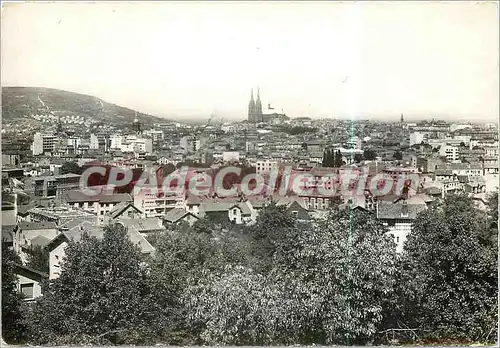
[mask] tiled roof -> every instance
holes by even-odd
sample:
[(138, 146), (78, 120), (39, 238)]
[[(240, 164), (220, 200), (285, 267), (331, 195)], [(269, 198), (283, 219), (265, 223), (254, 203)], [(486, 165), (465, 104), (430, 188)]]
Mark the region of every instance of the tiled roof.
[(171, 223), (175, 223), (183, 218), (188, 214), (190, 214), (189, 212), (182, 208), (174, 208), (167, 212), (164, 218), (167, 221)]
[(67, 191), (65, 195), (65, 200), (69, 203), (97, 202), (106, 203), (132, 202), (133, 200), (130, 194), (124, 193), (110, 194), (88, 195), (81, 191), (77, 190)]
[(31, 245), (32, 247), (37, 246), (44, 247), (49, 244), (50, 240), (50, 239), (41, 235), (39, 235), (32, 239), (31, 240)]
[(134, 206), (131, 202), (127, 201), (123, 201), (114, 206), (113, 209), (109, 212), (108, 213), (113, 219), (119, 216), (127, 207), (132, 206), (136, 211), (140, 212), (140, 210)]
[(45, 221), (41, 222), (32, 222), (22, 221), (18, 223), (21, 230), (30, 230), (51, 229), (57, 229), (57, 225), (53, 222), (49, 222)]
[[(422, 204), (404, 203), (401, 201), (396, 203), (377, 202), (377, 218), (382, 219), (405, 219), (414, 220), (420, 212), (426, 210), (426, 205)], [(403, 214), (405, 204), (407, 208), (407, 214)]]
[[(35, 275), (42, 278), (49, 278), (49, 275), (45, 273), (26, 266), (17, 264), (16, 266), (15, 264), (15, 273), (18, 274), (22, 274), (26, 276), (27, 274), (25, 273), (30, 273), (33, 275)], [(32, 278), (35, 279), (37, 278)]]
[[(63, 224), (59, 225), (59, 228), (63, 228), (72, 229), (76, 227), (81, 225), (82, 223), (87, 222), (94, 226), (95, 222), (95, 219), (89, 219), (89, 217), (79, 217), (68, 221)], [(94, 217), (93, 214), (92, 217)]]
[(155, 217), (148, 218), (142, 218), (138, 219), (124, 218), (118, 220), (126, 226), (126, 227), (133, 228), (137, 229), (141, 233), (150, 231), (154, 231), (164, 229), (160, 219)]

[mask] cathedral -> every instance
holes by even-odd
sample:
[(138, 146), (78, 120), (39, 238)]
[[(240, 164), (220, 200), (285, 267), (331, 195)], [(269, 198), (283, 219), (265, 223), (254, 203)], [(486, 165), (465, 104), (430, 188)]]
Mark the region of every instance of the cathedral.
[(260, 92), (258, 88), (257, 93), (257, 98), (255, 101), (252, 88), (251, 95), (248, 110), (248, 123), (263, 123), (261, 122), (269, 123), (280, 123), (289, 119), (284, 112), (280, 113), (278, 112), (268, 104), (268, 109), (263, 111), (262, 104), (260, 98)]
[(251, 94), (251, 98), (249, 103), (248, 116), (248, 122), (252, 123), (256, 123), (263, 122), (263, 118), (262, 105), (261, 103), (259, 89), (257, 91), (257, 99), (255, 100), (254, 101), (253, 90), (252, 88)]

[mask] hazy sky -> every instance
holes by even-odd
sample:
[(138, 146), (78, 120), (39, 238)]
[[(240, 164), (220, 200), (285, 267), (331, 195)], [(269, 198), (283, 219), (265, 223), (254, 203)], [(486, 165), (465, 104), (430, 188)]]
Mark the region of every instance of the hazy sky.
[(378, 2), (374, 3), (282, 2), (158, 3), (46, 3), (4, 4), (2, 11), (2, 86), (36, 86), (51, 87), (93, 95), (105, 100), (159, 116), (207, 116), (214, 111), (220, 117), (246, 119), (250, 89), (259, 87), (264, 107), (269, 103), (293, 117), (357, 117), (398, 118), (402, 112), (407, 118), (436, 117), (497, 120), (499, 112), (498, 27), (498, 7), (496, 3), (438, 3)]

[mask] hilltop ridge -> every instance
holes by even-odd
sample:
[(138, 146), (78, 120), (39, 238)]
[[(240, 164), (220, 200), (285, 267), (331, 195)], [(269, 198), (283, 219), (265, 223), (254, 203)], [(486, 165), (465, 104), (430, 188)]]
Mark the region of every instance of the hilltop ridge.
[[(13, 121), (22, 118), (31, 118), (38, 115), (40, 119), (46, 116), (79, 116), (84, 119), (96, 122), (117, 124), (117, 122), (130, 123), (134, 119), (136, 111), (131, 109), (104, 101), (94, 96), (71, 92), (57, 89), (40, 87), (2, 87), (2, 118), (4, 123)], [(168, 122), (169, 120), (159, 117), (137, 112), (137, 118), (142, 124)]]

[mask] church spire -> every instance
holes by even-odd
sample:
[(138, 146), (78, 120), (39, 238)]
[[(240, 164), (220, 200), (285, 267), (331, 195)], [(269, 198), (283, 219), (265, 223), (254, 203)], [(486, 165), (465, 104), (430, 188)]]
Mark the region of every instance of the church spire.
[(261, 89), (257, 88), (257, 99), (255, 103), (255, 110), (256, 118), (256, 122), (261, 122), (263, 121), (262, 104), (260, 98), (260, 90)]
[(256, 107), (253, 94), (253, 88), (251, 91), (251, 98), (249, 103), (248, 112), (248, 121), (251, 122), (255, 122), (255, 109)]

